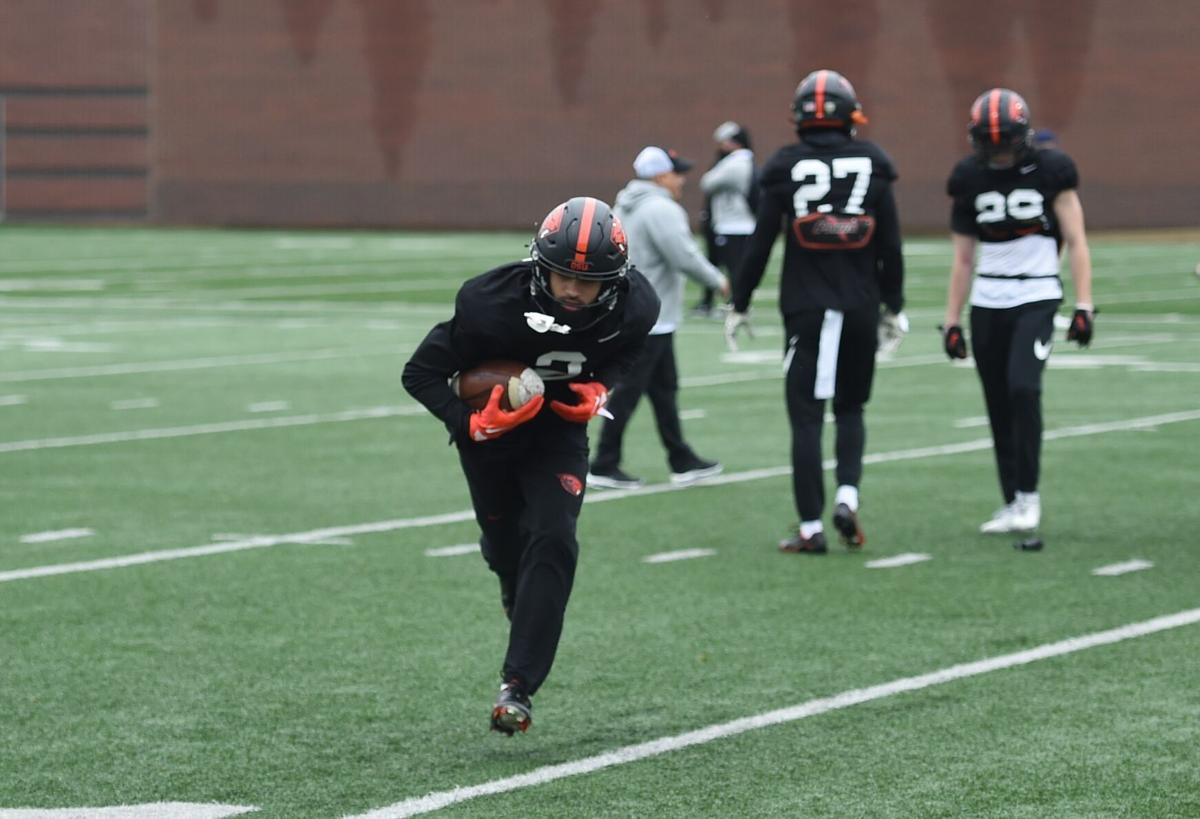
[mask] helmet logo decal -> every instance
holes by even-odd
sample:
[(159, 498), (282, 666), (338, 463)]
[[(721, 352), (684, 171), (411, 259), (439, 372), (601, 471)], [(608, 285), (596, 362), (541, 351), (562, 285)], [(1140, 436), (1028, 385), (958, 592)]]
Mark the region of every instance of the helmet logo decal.
[(569, 265), (572, 270), (583, 271), (590, 269), (591, 265), (587, 258), (587, 253), (594, 221), (597, 200), (591, 197), (584, 197), (584, 209), (579, 224), (579, 232), (575, 248), (575, 255)]
[(542, 224), (539, 234), (539, 238), (544, 237), (551, 233), (558, 231), (561, 225), (566, 206), (564, 202), (553, 210), (547, 215)]
[(623, 254), (628, 252), (627, 243), (627, 238), (621, 222), (614, 213), (612, 218), (611, 229), (611, 240), (619, 249)]

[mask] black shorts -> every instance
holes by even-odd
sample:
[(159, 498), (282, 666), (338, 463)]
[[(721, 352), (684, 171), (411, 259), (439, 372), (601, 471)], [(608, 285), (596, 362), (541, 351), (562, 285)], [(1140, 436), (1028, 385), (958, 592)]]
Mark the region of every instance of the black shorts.
[(872, 388), (878, 339), (879, 308), (877, 304), (849, 311), (815, 310), (790, 314), (784, 317), (787, 340), (784, 367), (789, 395), (804, 400), (823, 400), (831, 397), (842, 404), (865, 404), (869, 399)]

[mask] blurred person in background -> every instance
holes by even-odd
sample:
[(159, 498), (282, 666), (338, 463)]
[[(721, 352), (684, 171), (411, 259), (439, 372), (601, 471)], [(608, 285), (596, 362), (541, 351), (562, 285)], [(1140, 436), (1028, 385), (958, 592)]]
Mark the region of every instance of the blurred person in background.
[(792, 435), (793, 495), (800, 522), (796, 532), (778, 544), (784, 553), (824, 554), (828, 551), (823, 522), (825, 495), (821, 440), (826, 401), (832, 398), (836, 429), (836, 489), (832, 522), (846, 546), (857, 549), (866, 541), (858, 516), (865, 441), (864, 408), (871, 394), (877, 348), (881, 343), (894, 350), (909, 327), (903, 309), (903, 265), (900, 228), (892, 187), (897, 175), (889, 157), (875, 144), (855, 138), (855, 126), (866, 122), (853, 86), (838, 72), (824, 69), (810, 73), (798, 86), (792, 103), (798, 140), (775, 153), (762, 167), (756, 225), (735, 281), (731, 308), (724, 327), (730, 349), (736, 349), (739, 329), (749, 329), (747, 312), (781, 227), (787, 224), (779, 301), (787, 343), (784, 360), (786, 401)]
[(946, 189), (952, 201), (951, 220), (953, 255), (943, 327), (944, 350), (952, 360), (968, 357), (968, 347), (960, 316), (969, 291), (971, 344), (987, 408), (1004, 506), (979, 528), (985, 534), (1034, 531), (1040, 525), (1041, 508), (1038, 488), (1042, 431), (1042, 375), (1053, 344), (1054, 318), (1064, 296), (1059, 270), (1060, 249), (1066, 245), (1074, 286), (1075, 308), (1065, 338), (1087, 347), (1093, 334), (1092, 272), (1076, 167), (1070, 156), (1054, 148), (1036, 148), (1030, 128), (1030, 112), (1023, 98), (1010, 89), (994, 88), (977, 97), (971, 109), (968, 133), (974, 155), (961, 159), (952, 170)]
[(645, 482), (620, 469), (624, 432), (643, 394), (647, 395), (653, 408), (658, 433), (667, 452), (671, 483), (686, 484), (721, 473), (721, 463), (701, 457), (685, 442), (678, 411), (678, 373), (674, 348), (675, 331), (682, 321), (685, 276), (729, 296), (728, 279), (702, 255), (695, 241), (681, 199), (686, 174), (692, 163), (661, 147), (648, 146), (636, 156), (633, 166), (636, 176), (617, 195), (614, 207), (628, 234), (630, 258), (637, 270), (648, 279), (661, 301), (661, 310), (640, 358), (614, 388), (608, 407), (611, 417), (604, 422), (587, 478), (589, 487), (623, 489), (637, 488)]
[[(707, 200), (717, 266), (723, 267), (729, 277), (735, 276), (743, 255), (746, 244), (755, 227), (754, 198), (756, 175), (750, 137), (747, 131), (736, 122), (728, 121), (719, 125), (712, 136), (722, 157), (700, 180), (699, 185)], [(710, 314), (712, 309), (714, 289), (706, 288), (697, 309), (697, 313)]]

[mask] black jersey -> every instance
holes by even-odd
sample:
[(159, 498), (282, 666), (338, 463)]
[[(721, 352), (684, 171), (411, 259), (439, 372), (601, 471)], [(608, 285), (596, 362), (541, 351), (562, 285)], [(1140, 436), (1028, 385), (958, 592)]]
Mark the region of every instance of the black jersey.
[[(647, 280), (631, 267), (621, 285), (622, 291), (609, 314), (581, 333), (553, 321), (534, 300), (531, 285), (533, 266), (529, 260), (501, 266), (465, 282), (457, 294), (454, 317), (433, 327), (406, 365), (401, 379), (406, 389), (444, 423), (458, 440), (466, 440), (471, 409), (454, 394), (448, 383), (451, 376), (484, 361), (498, 359), (520, 361), (534, 368), (546, 382), (546, 399), (575, 404), (579, 398), (565, 386), (568, 381), (600, 381), (610, 389), (638, 355), (659, 314), (659, 300)], [(549, 424), (569, 424), (552, 412), (543, 412), (528, 427), (534, 428)]]
[(873, 143), (856, 139), (840, 131), (824, 130), (807, 133), (796, 143), (783, 147), (763, 165), (755, 229), (735, 281), (733, 308), (744, 312), (763, 275), (773, 243), (782, 227), (786, 232), (779, 310), (786, 315), (804, 310), (821, 309), (849, 310), (883, 302), (897, 312), (902, 306), (903, 267), (899, 223), (891, 185), (898, 176), (887, 154)]
[(976, 280), (971, 293), (971, 304), (983, 307), (1006, 308), (1030, 302), (1062, 298), (1062, 287), (1058, 276), (1061, 235), (1054, 209), (1054, 201), (1061, 191), (1075, 189), (1079, 182), (1076, 167), (1068, 155), (1058, 150), (1039, 150), (1010, 169), (989, 169), (972, 157), (963, 158), (954, 168), (947, 183), (947, 192), (952, 197), (951, 228), (953, 232), (973, 237), (981, 242), (975, 262)]

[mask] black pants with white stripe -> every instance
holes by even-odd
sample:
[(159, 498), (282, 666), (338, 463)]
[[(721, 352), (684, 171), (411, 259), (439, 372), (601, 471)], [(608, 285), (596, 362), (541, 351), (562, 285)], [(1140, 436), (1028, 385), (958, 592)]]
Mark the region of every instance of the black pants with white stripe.
[(1053, 322), (1060, 300), (1049, 300), (1030, 303), (1007, 309), (972, 307), (970, 314), (971, 340), (976, 368), (981, 381), (991, 428), (1001, 491), (1006, 503), (1012, 503), (1016, 492), (1037, 492), (1040, 467), (1040, 452), (1043, 424), (1041, 407), (1042, 375), (1052, 342)]
[(528, 426), (493, 441), (459, 443), (460, 462), (468, 483), (476, 518), (481, 530), (481, 550), (489, 568), (516, 591), (507, 649), (501, 673), (505, 681), (517, 676), (531, 695), (536, 692), (550, 672), (557, 649), (575, 573), (579, 549), (575, 528), (582, 504), (588, 463), (586, 435), (582, 425), (572, 425), (565, 433)]
[(785, 393), (792, 435), (793, 490), (796, 509), (802, 521), (819, 520), (824, 510), (825, 500), (821, 440), (826, 401), (832, 397), (835, 422), (836, 479), (839, 485), (859, 486), (862, 476), (862, 462), (865, 443), (864, 406), (870, 398), (878, 339), (878, 304), (850, 311), (814, 310), (787, 315), (784, 319), (788, 348), (785, 357)]

